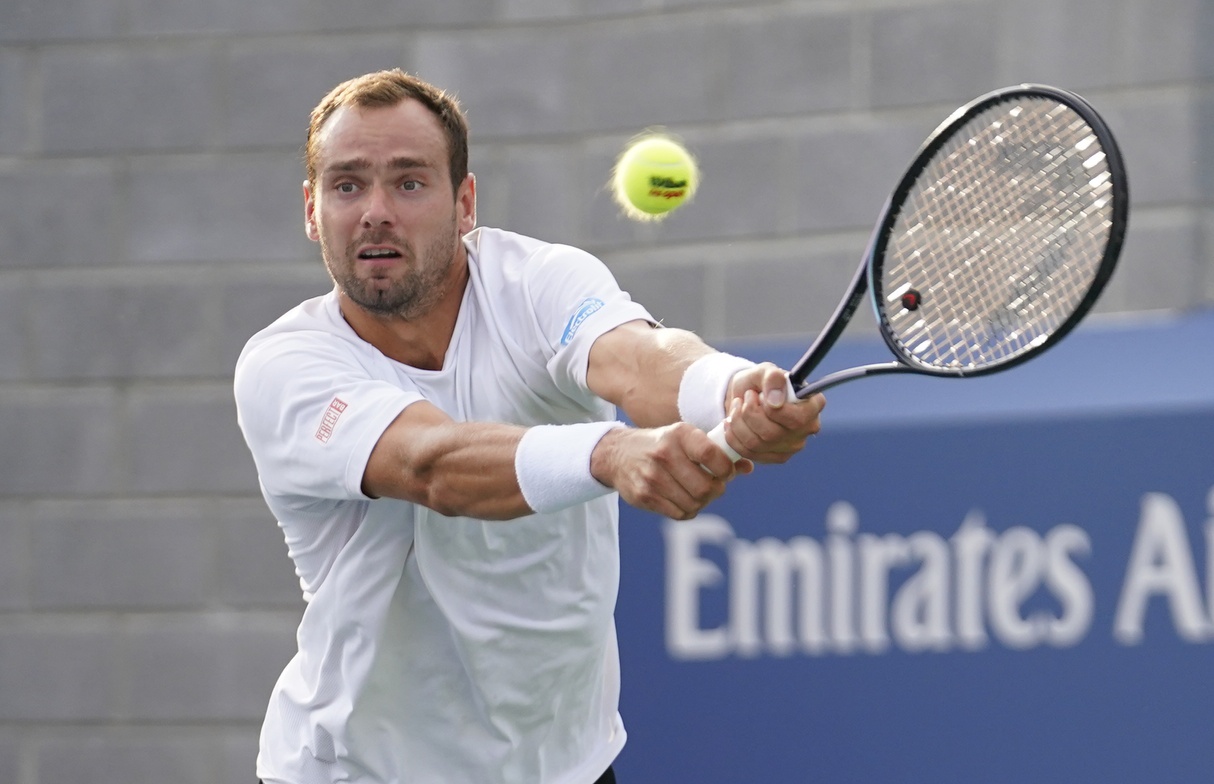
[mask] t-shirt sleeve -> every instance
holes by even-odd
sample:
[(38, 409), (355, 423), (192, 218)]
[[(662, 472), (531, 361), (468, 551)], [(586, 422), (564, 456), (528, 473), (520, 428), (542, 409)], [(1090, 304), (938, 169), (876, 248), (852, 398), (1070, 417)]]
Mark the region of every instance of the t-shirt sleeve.
[(590, 350), (598, 337), (624, 323), (636, 320), (655, 321), (647, 310), (622, 290), (606, 265), (591, 254), (569, 246), (554, 245), (548, 247), (529, 271), (529, 291), (534, 303), (540, 329), (552, 352), (547, 364), (549, 374), (564, 393), (576, 398), (584, 398), (590, 394), (586, 381)]
[(423, 398), (417, 389), (375, 379), (339, 339), (321, 332), (300, 332), (273, 336), (246, 348), (237, 364), (234, 386), (239, 423), (256, 464), (263, 489), (272, 495), (332, 499), (366, 499), (360, 485), (371, 452), (388, 425), (409, 405)]

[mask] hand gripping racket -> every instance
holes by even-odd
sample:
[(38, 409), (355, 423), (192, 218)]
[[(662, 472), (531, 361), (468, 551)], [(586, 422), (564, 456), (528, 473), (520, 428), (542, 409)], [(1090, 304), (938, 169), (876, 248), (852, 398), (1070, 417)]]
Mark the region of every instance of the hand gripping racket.
[[(1112, 134), (1097, 112), (1081, 97), (1053, 87), (1024, 84), (985, 94), (958, 109), (928, 137), (887, 201), (849, 290), (823, 331), (789, 373), (789, 392), (800, 399), (850, 380), (881, 374), (914, 373), (946, 377), (980, 376), (1004, 370), (1033, 358), (1060, 341), (1091, 309), (1115, 268), (1128, 220), (1128, 187), (1123, 161)], [(812, 382), (806, 380), (837, 340), (867, 292), (893, 361), (840, 370)], [(736, 458), (736, 453), (725, 443), (723, 422), (708, 435)]]

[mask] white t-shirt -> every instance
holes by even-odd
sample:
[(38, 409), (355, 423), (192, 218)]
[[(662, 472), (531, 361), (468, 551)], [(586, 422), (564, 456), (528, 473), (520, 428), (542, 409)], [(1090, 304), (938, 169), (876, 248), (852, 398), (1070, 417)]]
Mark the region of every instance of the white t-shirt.
[(583, 251), (482, 227), (465, 236), (471, 275), (442, 370), (421, 370), (392, 361), (357, 336), (340, 315), (335, 292), (303, 303), (249, 340), (236, 365), (235, 384), (239, 421), (257, 466), (264, 496), (284, 532), (307, 602), (298, 633), (299, 649), (273, 690), (261, 736), (257, 775), (269, 782), (412, 784), (588, 784), (609, 766), (626, 739), (618, 713), (619, 672), (613, 615), (618, 585), (618, 496), (613, 493), (559, 512), (494, 522), (443, 515), (406, 501), (368, 498), (359, 490), (367, 460), (380, 435), (405, 407), (424, 398), (457, 420), (507, 422), (526, 426), (612, 420), (616, 410), (586, 388), (588, 353), (597, 336), (627, 321), (652, 317), (621, 290), (603, 264)]

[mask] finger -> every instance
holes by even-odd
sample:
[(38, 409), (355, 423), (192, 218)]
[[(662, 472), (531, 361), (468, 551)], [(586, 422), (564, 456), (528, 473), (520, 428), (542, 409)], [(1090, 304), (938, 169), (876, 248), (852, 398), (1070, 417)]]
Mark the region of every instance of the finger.
[[(728, 449), (723, 449), (730, 458), (741, 457), (737, 450), (742, 448), (732, 433), (734, 420), (739, 414), (741, 407), (741, 398), (734, 398), (729, 403), (725, 418), (710, 435), (710, 439), (717, 443), (718, 430), (725, 441), (725, 445)], [(728, 451), (732, 450), (732, 454)]]
[(761, 383), (761, 394), (763, 402), (769, 409), (776, 410), (782, 408), (787, 402), (796, 400), (791, 384), (786, 373), (780, 369), (773, 366), (764, 373)]
[(687, 466), (685, 471), (671, 477), (676, 486), (667, 492), (667, 500), (676, 513), (666, 515), (685, 520), (694, 517), (707, 505), (724, 493), (726, 480), (713, 477), (698, 466)]
[(698, 514), (700, 508), (698, 505), (690, 503), (680, 504), (668, 499), (662, 499), (661, 507), (650, 509), (668, 518), (675, 520), (684, 521), (692, 519)]
[(766, 406), (765, 413), (771, 420), (791, 430), (806, 434), (817, 431), (817, 419), (825, 405), (825, 397), (820, 393), (816, 393), (803, 400), (794, 398), (794, 403), (790, 405), (784, 405), (777, 408)]
[(666, 471), (659, 475), (649, 474), (626, 498), (631, 505), (677, 520), (685, 520), (695, 516), (702, 507), (682, 485)]
[(679, 426), (668, 431), (662, 457), (655, 466), (658, 470), (653, 482), (654, 487), (686, 516), (694, 516), (705, 505), (721, 495), (727, 482), (736, 475), (733, 460), (702, 431), (690, 426)]
[(749, 389), (740, 400), (735, 400), (729, 417), (726, 422), (726, 433), (728, 442), (743, 456), (753, 458), (758, 454), (771, 451), (771, 444), (787, 440), (792, 435), (788, 429), (771, 419), (765, 405), (761, 401), (760, 393)]
[(736, 471), (733, 456), (729, 454), (710, 438), (699, 439), (697, 430), (696, 435), (692, 436), (686, 448), (688, 456), (710, 475), (727, 480), (732, 479)]
[(770, 420), (765, 409), (753, 399), (750, 406), (743, 405), (742, 410), (731, 422), (730, 433), (731, 438), (738, 443), (748, 458), (763, 463), (784, 463), (805, 446), (807, 434), (801, 431), (787, 428)]
[[(797, 421), (790, 413), (783, 413), (779, 410), (773, 412), (760, 398), (757, 393), (749, 393), (744, 399), (734, 420), (737, 437), (753, 450), (763, 449), (799, 436), (797, 431), (788, 425), (785, 420)], [(790, 409), (796, 406), (783, 407)]]

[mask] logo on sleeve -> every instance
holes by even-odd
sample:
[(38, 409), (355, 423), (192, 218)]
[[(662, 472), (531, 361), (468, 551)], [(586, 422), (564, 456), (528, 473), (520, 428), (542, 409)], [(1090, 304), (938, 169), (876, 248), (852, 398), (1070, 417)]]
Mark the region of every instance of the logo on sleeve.
[(323, 443), (327, 443), (332, 435), (334, 427), (342, 414), (346, 409), (348, 404), (336, 397), (331, 402), (326, 410), (321, 423), (314, 437)]
[(562, 345), (568, 345), (575, 335), (577, 331), (587, 318), (605, 306), (604, 300), (591, 297), (583, 300), (578, 306), (566, 325), (560, 341)]

